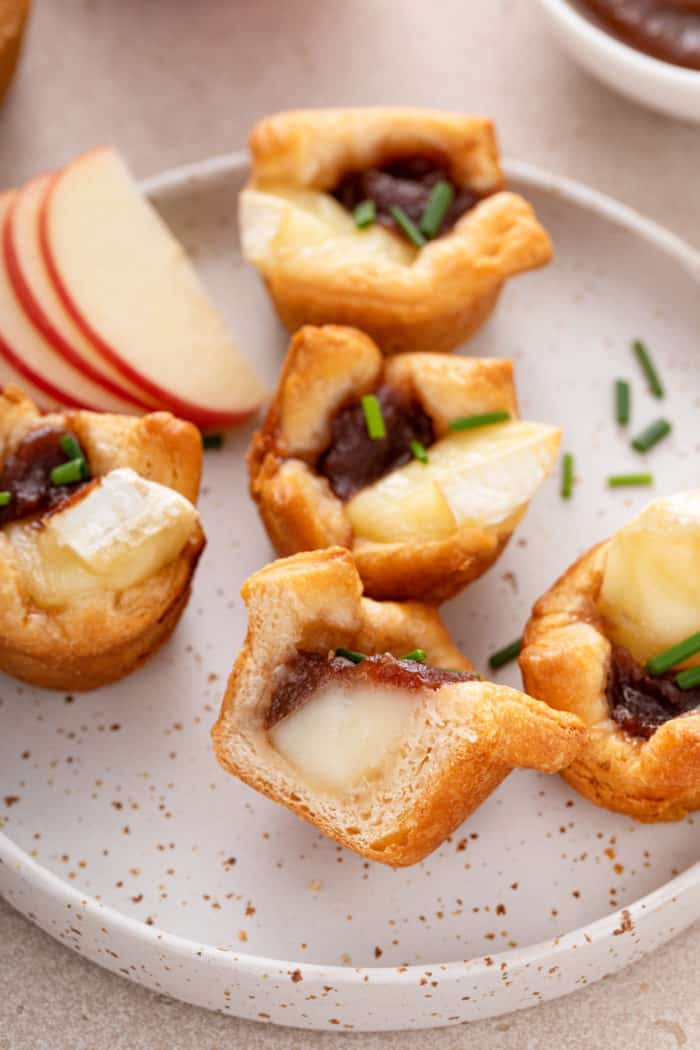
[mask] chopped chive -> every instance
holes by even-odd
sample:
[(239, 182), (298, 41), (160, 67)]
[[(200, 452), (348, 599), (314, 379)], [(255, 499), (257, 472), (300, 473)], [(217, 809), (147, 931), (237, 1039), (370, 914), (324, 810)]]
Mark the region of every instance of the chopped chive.
[(672, 428), (670, 423), (666, 419), (660, 418), (652, 423), (635, 438), (631, 442), (632, 447), (639, 452), (646, 452), (669, 434)]
[(74, 483), (83, 479), (83, 472), (85, 468), (85, 460), (81, 457), (73, 459), (53, 468), (50, 475), (51, 482), (55, 485), (62, 485)]
[(202, 445), (204, 450), (220, 449), (224, 443), (224, 438), (222, 434), (218, 433), (214, 433), (210, 434), (202, 434)]
[(616, 420), (618, 424), (625, 425), (629, 422), (630, 416), (630, 411), (631, 391), (630, 384), (625, 380), (616, 380), (615, 385), (615, 394)]
[(440, 180), (433, 188), (420, 220), (419, 227), (421, 232), (428, 238), (434, 237), (439, 233), (448, 210), (454, 197), (454, 188), (451, 183), (445, 180)]
[(335, 656), (343, 658), (355, 664), (358, 664), (367, 658), (367, 655), (356, 651), (342, 648), (337, 648), (335, 651)]
[(410, 441), (410, 448), (413, 455), (416, 459), (425, 465), (427, 465), (429, 461), (428, 453), (423, 444), (415, 439)]
[(517, 658), (520, 653), (522, 645), (522, 638), (520, 637), (501, 649), (492, 654), (489, 658), (489, 665), (493, 670), (497, 670), (506, 664)]
[(456, 431), (462, 431), (481, 427), (506, 421), (511, 418), (510, 413), (505, 411), (501, 411), (466, 417), (460, 417), (449, 421), (449, 428)]
[(684, 690), (688, 690), (700, 686), (700, 667), (693, 667), (680, 672), (675, 679), (677, 685)]
[(369, 394), (362, 397), (361, 402), (365, 418), (367, 432), (369, 437), (374, 440), (382, 439), (386, 437), (386, 429), (381, 407), (379, 400), (374, 394)]
[(395, 206), (390, 209), (390, 213), (394, 220), (407, 237), (411, 240), (416, 247), (421, 248), (426, 245), (426, 240), (413, 222), (401, 206)]
[(570, 499), (573, 493), (574, 477), (574, 458), (572, 453), (564, 453), (562, 460), (561, 493), (562, 498), (566, 499)]
[(68, 460), (79, 459), (84, 458), (83, 452), (77, 440), (70, 434), (66, 433), (60, 437), (59, 442), (62, 450)]
[(423, 649), (417, 648), (402, 657), (403, 660), (408, 660), (423, 663), (427, 657), (427, 652)]
[(608, 486), (612, 488), (636, 486), (650, 486), (654, 483), (653, 475), (649, 473), (641, 473), (639, 474), (625, 474), (609, 476), (607, 480)]
[(374, 201), (367, 199), (359, 203), (353, 210), (353, 216), (356, 227), (360, 229), (366, 228), (374, 224), (376, 220), (376, 206)]
[(654, 675), (662, 674), (700, 652), (700, 632), (699, 631), (647, 661), (647, 670)]
[(635, 340), (632, 344), (633, 351), (646, 377), (650, 392), (657, 398), (663, 398), (664, 394), (663, 387), (648, 350), (645, 344), (640, 340)]
[(12, 497), (12, 493), (8, 490), (0, 491), (0, 507), (6, 507), (11, 501)]

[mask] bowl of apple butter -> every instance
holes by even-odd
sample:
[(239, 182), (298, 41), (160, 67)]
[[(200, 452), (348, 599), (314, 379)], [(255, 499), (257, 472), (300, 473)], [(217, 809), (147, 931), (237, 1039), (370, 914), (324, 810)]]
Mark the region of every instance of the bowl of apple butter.
[(582, 67), (609, 86), (633, 100), (675, 117), (700, 122), (700, 0), (539, 0), (555, 33), (565, 48)]

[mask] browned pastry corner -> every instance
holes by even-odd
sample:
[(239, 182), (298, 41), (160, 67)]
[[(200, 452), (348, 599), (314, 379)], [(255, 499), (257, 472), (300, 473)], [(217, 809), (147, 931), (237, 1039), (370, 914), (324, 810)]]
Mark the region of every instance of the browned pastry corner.
[[(251, 133), (252, 175), (240, 198), (240, 224), (244, 256), (260, 271), (283, 324), (292, 332), (304, 324), (344, 324), (359, 327), (374, 338), (384, 353), (450, 351), (475, 332), (489, 316), (506, 278), (549, 262), (552, 245), (530, 206), (521, 196), (505, 190), (493, 124), (485, 118), (410, 108), (294, 110), (266, 118)], [(419, 249), (400, 232), (390, 213), (392, 202), (401, 205), (417, 225), (430, 187), (437, 181), (450, 180), (456, 194), (440, 233)], [(378, 202), (378, 220), (369, 228), (357, 229), (351, 207), (368, 195)]]
[[(402, 470), (412, 458), (408, 444), (410, 433), (422, 433), (423, 445), (450, 435), (449, 422), (455, 418), (502, 411), (517, 419), (517, 406), (511, 361), (426, 354), (405, 354), (386, 360), (369, 337), (354, 329), (336, 326), (305, 327), (293, 337), (273, 399), (261, 430), (254, 435), (249, 454), (251, 492), (275, 549), (280, 556), (336, 544), (351, 548), (367, 594), (376, 598), (417, 598), (433, 602), (445, 600), (484, 573), (498, 557), (526, 509), (536, 484), (500, 516), (481, 523), (475, 516), (458, 522), (439, 493), (423, 492), (425, 511), (413, 534), (408, 524), (408, 507), (390, 506), (385, 535), (358, 525), (358, 499), (344, 499), (345, 489), (356, 484), (358, 464), (367, 450), (357, 447), (347, 453), (349, 476), (344, 478), (336, 461), (332, 473), (330, 456), (347, 445), (348, 435), (334, 430), (340, 412), (352, 410), (364, 394), (380, 390), (390, 394), (385, 406), (387, 428), (410, 427), (396, 453)], [(522, 424), (529, 441), (530, 429), (541, 437), (543, 449), (535, 481), (541, 481), (554, 463), (560, 432), (544, 425)], [(415, 515), (421, 499), (409, 491), (405, 498)], [(412, 468), (417, 486), (424, 484), (424, 467)], [(443, 512), (445, 527), (438, 527)], [(391, 476), (392, 466), (381, 474)]]
[(26, 22), (30, 6), (30, 0), (4, 0), (0, 5), (0, 103), (8, 89), (13, 77), (19, 56)]
[[(454, 646), (435, 608), (417, 603), (378, 602), (362, 597), (361, 580), (349, 552), (338, 547), (279, 560), (251, 576), (242, 589), (249, 616), (247, 637), (231, 673), (212, 741), (222, 767), (321, 829), (326, 835), (372, 860), (395, 866), (412, 865), (430, 853), (490, 794), (513, 767), (520, 766), (554, 772), (569, 764), (581, 745), (585, 731), (577, 717), (559, 713), (513, 689), (480, 680)], [(401, 658), (418, 647), (426, 651), (426, 664)], [(355, 664), (337, 651), (345, 649), (371, 657)]]
[[(89, 690), (124, 677), (151, 656), (172, 632), (189, 598), (191, 580), (206, 539), (197, 519), (177, 556), (142, 581), (123, 590), (103, 589), (57, 605), (44, 605), (33, 589), (42, 568), (41, 561), (27, 562), (26, 539), (44, 533), (52, 515), (81, 500), (98, 482), (94, 481), (56, 505), (0, 528), (0, 669), (16, 677), (46, 688), (74, 691)], [(26, 450), (41, 433), (66, 431), (77, 438), (86, 456), (94, 480), (120, 468), (131, 468), (142, 478), (171, 488), (194, 504), (198, 494), (202, 459), (200, 434), (194, 426), (162, 411), (141, 418), (77, 411), (43, 414), (16, 388), (6, 387), (0, 395), (0, 482), (13, 455)], [(21, 535), (25, 557), (17, 546)]]
[(598, 604), (609, 541), (591, 549), (570, 568), (535, 605), (525, 632), (520, 662), (525, 690), (557, 710), (575, 713), (588, 728), (587, 741), (570, 766), (561, 774), (573, 787), (596, 804), (646, 822), (679, 820), (700, 806), (700, 712), (672, 718), (660, 725), (648, 739), (625, 731), (612, 718), (607, 694), (614, 649), (608, 637), (608, 627), (599, 610)]

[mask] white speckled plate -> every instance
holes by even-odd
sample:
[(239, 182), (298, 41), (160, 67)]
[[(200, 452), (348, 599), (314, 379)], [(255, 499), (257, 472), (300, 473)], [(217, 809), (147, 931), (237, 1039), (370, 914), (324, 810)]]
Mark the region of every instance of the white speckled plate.
[[(247, 493), (243, 458), (251, 428), (231, 434), (223, 451), (207, 453), (202, 510), (209, 541), (188, 611), (170, 644), (146, 668), (116, 686), (71, 698), (0, 680), (0, 889), (7, 900), (54, 936), (89, 958), (144, 985), (203, 1006), (251, 1018), (321, 1029), (381, 1029), (438, 1026), (512, 1011), (572, 991), (642, 956), (700, 917), (700, 863), (696, 822), (649, 827), (595, 808), (554, 778), (519, 771), (435, 854), (416, 867), (395, 871), (365, 862), (223, 773), (210, 752), (209, 729), (245, 628), (239, 584), (272, 555)], [(673, 437), (648, 456), (659, 494), (698, 484), (700, 258), (681, 242), (608, 199), (555, 177), (513, 165), (510, 182), (532, 198), (556, 245), (556, 264), (510, 284), (493, 319), (470, 347), (473, 352), (514, 357), (524, 416), (562, 424), (565, 448), (577, 453), (578, 482), (572, 502), (562, 502), (554, 479), (540, 493), (504, 557), (488, 575), (445, 609), (457, 641), (482, 669), (488, 652), (518, 635), (532, 602), (574, 558), (621, 523), (650, 497), (647, 490), (607, 491), (606, 474), (640, 465), (611, 420), (612, 378), (627, 375), (634, 383), (634, 430), (659, 414), (660, 405), (648, 396), (629, 350), (632, 336), (646, 338), (670, 389), (662, 410), (677, 423)], [(255, 273), (243, 264), (237, 249), (236, 194), (247, 174), (244, 156), (206, 162), (147, 182), (146, 191), (190, 250), (247, 352), (272, 384), (286, 343)], [(517, 669), (510, 668), (502, 679), (518, 684)]]

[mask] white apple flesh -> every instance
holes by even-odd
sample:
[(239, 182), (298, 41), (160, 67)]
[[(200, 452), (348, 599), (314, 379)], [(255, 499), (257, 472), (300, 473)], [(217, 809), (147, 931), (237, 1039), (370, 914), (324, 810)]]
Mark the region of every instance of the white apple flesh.
[[(27, 317), (11, 285), (3, 257), (0, 257), (0, 355), (19, 378), (20, 385), (25, 388), (28, 383), (43, 393), (42, 403), (92, 409), (97, 411), (134, 412), (134, 406), (116, 399), (86, 377), (52, 349)], [(14, 193), (0, 195), (0, 230), (13, 207)]]
[[(40, 205), (48, 187), (56, 176), (46, 175), (34, 179), (17, 192), (4, 220), (2, 231), (4, 265), (16, 297), (39, 338), (58, 360), (57, 366), (48, 368), (45, 375), (48, 380), (63, 361), (103, 391), (101, 395), (90, 397), (89, 402), (112, 411), (148, 411), (159, 404), (146, 398), (136, 385), (121, 380), (117, 371), (105, 365), (93, 347), (67, 313), (54, 287), (41, 254), (38, 229)], [(105, 399), (105, 393), (111, 397), (111, 402)]]
[(40, 214), (40, 233), (43, 256), (64, 306), (103, 358), (150, 397), (160, 399), (178, 414), (202, 426), (228, 426), (249, 417), (260, 404), (264, 392), (251, 367), (237, 349), (225, 323), (207, 295), (184, 250), (140, 192), (120, 158), (109, 148), (98, 148), (78, 158), (59, 174), (48, 189)]

